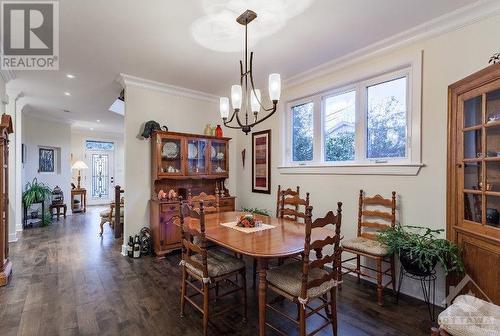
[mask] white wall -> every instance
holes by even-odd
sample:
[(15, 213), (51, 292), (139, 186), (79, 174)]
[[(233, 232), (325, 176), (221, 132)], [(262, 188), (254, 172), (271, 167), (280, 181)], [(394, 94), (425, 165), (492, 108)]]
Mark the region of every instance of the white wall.
[[(139, 136), (142, 131), (142, 124), (147, 121), (154, 120), (168, 127), (170, 131), (203, 134), (203, 129), (207, 123), (215, 124), (220, 122), (218, 111), (218, 102), (176, 95), (151, 89), (147, 89), (133, 85), (127, 85), (125, 94), (126, 98), (125, 111), (125, 186), (125, 214), (124, 235), (125, 239), (130, 235), (137, 234), (142, 226), (149, 226), (149, 207), (148, 202), (151, 197), (151, 147), (150, 140), (143, 140)], [(236, 156), (235, 152), (236, 140), (230, 140), (230, 177), (226, 185), (232, 195), (237, 195), (234, 181), (236, 173)], [(233, 133), (224, 128), (224, 135), (230, 137)]]
[[(334, 72), (330, 74), (285, 89), (282, 95), (278, 117), (271, 118), (255, 131), (272, 128), (272, 194), (268, 196), (251, 192), (251, 155), (250, 155), (244, 170), (239, 159), (235, 170), (242, 173), (237, 178), (240, 184), (237, 192), (243, 206), (266, 208), (274, 213), (276, 192), (278, 183), (286, 187), (300, 185), (303, 192), (310, 192), (314, 216), (323, 216), (328, 210), (336, 208), (336, 201), (343, 201), (343, 220), (342, 231), (347, 239), (356, 236), (358, 191), (363, 188), (369, 194), (379, 193), (388, 196), (393, 189), (400, 194), (400, 220), (403, 225), (416, 225), (434, 228), (446, 228), (446, 189), (447, 89), (450, 84), (476, 71), (486, 67), (490, 56), (499, 50), (500, 46), (497, 32), (500, 26), (500, 16), (496, 16), (449, 33), (418, 43)], [(413, 55), (423, 49), (422, 125), (422, 158), (425, 165), (417, 176), (303, 175), (282, 175), (277, 168), (281, 163), (282, 152), (282, 141), (278, 141), (282, 132), (280, 124), (287, 101), (347, 83), (358, 73), (385, 66), (390, 69), (398, 59), (405, 55)], [(251, 136), (239, 134), (237, 154), (245, 148), (251, 153)], [(414, 283), (406, 280), (403, 291), (420, 297), (421, 289)], [(444, 277), (440, 277), (438, 285), (438, 302), (442, 299), (444, 291)]]
[[(93, 131), (89, 132), (85, 132), (81, 130), (71, 130), (71, 162), (73, 163), (79, 160), (85, 161), (85, 143), (87, 140), (108, 141), (113, 142), (115, 147), (114, 154), (114, 171), (111, 176), (113, 176), (115, 181), (115, 185), (120, 185), (124, 189), (124, 155), (123, 134), (109, 133)], [(89, 192), (91, 188), (90, 170), (81, 170), (81, 184)], [(77, 178), (78, 174), (77, 171), (72, 171), (72, 182), (77, 186)], [(114, 191), (113, 189), (112, 194), (114, 200)], [(90, 200), (90, 195), (87, 195), (88, 199)]]
[[(71, 162), (70, 158), (71, 138), (71, 129), (69, 124), (60, 123), (41, 119), (24, 113), (22, 123), (23, 132), (22, 135), (22, 142), (26, 147), (26, 160), (23, 167), (23, 192), (26, 182), (31, 181), (36, 177), (38, 181), (46, 183), (50, 188), (54, 188), (57, 184), (63, 191), (66, 203), (70, 210), (70, 205)], [(56, 173), (38, 173), (38, 154), (39, 146), (58, 148), (60, 156), (58, 161), (60, 162), (60, 167), (56, 167)]]

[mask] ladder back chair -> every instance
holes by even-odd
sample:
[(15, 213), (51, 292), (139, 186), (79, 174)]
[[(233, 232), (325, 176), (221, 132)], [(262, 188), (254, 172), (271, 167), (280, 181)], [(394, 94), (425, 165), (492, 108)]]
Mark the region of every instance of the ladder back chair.
[[(395, 293), (395, 262), (393, 254), (389, 254), (386, 246), (377, 240), (379, 232), (395, 225), (396, 219), (396, 192), (393, 190), (391, 199), (387, 199), (378, 194), (372, 197), (365, 197), (363, 190), (360, 190), (359, 197), (358, 220), (357, 237), (355, 238), (343, 241), (342, 246), (343, 251), (356, 255), (351, 258), (342, 261), (342, 267), (343, 271), (340, 276), (347, 274), (356, 273), (359, 284), (361, 276), (377, 280), (377, 301), (379, 305), (383, 305), (383, 290), (390, 285)], [(376, 269), (361, 264), (361, 256), (375, 260), (376, 264)], [(356, 269), (346, 265), (356, 259)], [(375, 272), (376, 276), (363, 272), (362, 268)], [(383, 284), (383, 278), (385, 274), (391, 278), (387, 283)], [(383, 271), (383, 263), (388, 264), (388, 268)]]
[[(297, 304), (298, 310), (298, 319), (280, 311), (271, 303), (266, 303), (266, 307), (298, 325), (300, 336), (313, 335), (331, 324), (332, 328), (332, 334), (337, 336), (336, 288), (338, 284), (338, 280), (341, 258), (341, 219), (342, 203), (338, 202), (337, 213), (330, 211), (323, 217), (312, 221), (312, 206), (306, 207), (305, 230), (304, 257), (302, 261), (297, 261), (279, 266), (268, 271), (267, 276), (267, 284), (268, 288), (283, 297)], [(311, 236), (312, 230), (323, 227), (334, 224), (335, 228), (334, 234), (323, 239), (311, 242)], [(316, 314), (327, 321), (309, 333), (307, 333), (306, 319)], [(288, 335), (267, 322), (266, 326), (281, 335)], [(309, 260), (310, 251), (316, 251), (316, 260)], [(319, 306), (312, 307), (309, 303), (318, 300)], [(323, 255), (323, 249), (331, 251), (331, 255)], [(332, 264), (332, 267), (324, 267), (328, 264)], [(325, 315), (320, 311), (325, 310)]]
[[(184, 317), (185, 303), (188, 302), (197, 310), (201, 312), (203, 316), (203, 335), (207, 335), (208, 330), (209, 312), (209, 304), (211, 300), (215, 301), (220, 298), (233, 293), (241, 291), (242, 297), (242, 302), (226, 308), (210, 316), (212, 317), (232, 311), (238, 308), (243, 309), (243, 320), (246, 321), (247, 307), (245, 263), (241, 260), (219, 251), (207, 249), (207, 240), (205, 234), (205, 221), (204, 202), (200, 201), (199, 208), (199, 212), (181, 200), (179, 218), (182, 235), (182, 258), (181, 262), (182, 272), (181, 297), (181, 317)], [(199, 220), (199, 230), (185, 223), (185, 217)], [(233, 289), (226, 290), (223, 294), (219, 294), (219, 283), (227, 283), (231, 285)], [(202, 306), (198, 305), (193, 298), (202, 295)], [(230, 278), (241, 276), (241, 287)], [(193, 242), (194, 238), (198, 238), (199, 244)], [(215, 290), (213, 297), (209, 291)], [(188, 294), (188, 289), (194, 293)]]
[[(290, 188), (283, 190), (281, 189), (281, 185), (278, 185), (277, 197), (276, 206), (276, 218), (280, 218), (281, 203), (281, 199), (282, 195), (285, 195), (285, 197), (292, 196), (296, 196), (300, 197), (300, 188), (301, 187), (297, 186), (295, 191)], [(298, 207), (296, 209), (298, 212)]]
[[(280, 208), (280, 212), (279, 217), (281, 218), (298, 222), (301, 220), (305, 222), (306, 217), (305, 210), (309, 205), (309, 198), (310, 194), (306, 192), (306, 199), (301, 199), (298, 194), (292, 196), (288, 196), (283, 192), (281, 193)], [(300, 211), (300, 206), (304, 206), (304, 211)]]
[(199, 211), (200, 207), (200, 202), (204, 202), (204, 210), (205, 214), (215, 213), (219, 213), (219, 200), (218, 196), (214, 195), (210, 195), (203, 192), (197, 195), (192, 196), (190, 191), (188, 195), (188, 200), (189, 204), (195, 211)]

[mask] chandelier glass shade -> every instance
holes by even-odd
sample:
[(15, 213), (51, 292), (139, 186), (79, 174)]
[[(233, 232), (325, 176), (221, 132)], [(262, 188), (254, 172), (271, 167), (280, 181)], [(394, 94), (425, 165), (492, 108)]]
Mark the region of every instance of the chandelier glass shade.
[[(272, 102), (272, 106), (267, 108), (263, 106), (261, 91), (254, 86), (253, 69), (253, 52), (248, 53), (248, 24), (256, 18), (257, 14), (251, 10), (247, 10), (238, 17), (236, 21), (245, 27), (245, 48), (244, 61), (240, 59), (240, 83), (231, 87), (231, 100), (227, 97), (220, 97), (220, 113), (224, 125), (229, 128), (240, 129), (247, 135), (254, 126), (262, 122), (272, 116), (276, 111), (281, 92), (281, 81), (280, 74), (275, 73), (269, 74), (268, 85), (268, 90), (269, 98)], [(262, 111), (267, 112), (262, 118), (258, 113)], [(229, 117), (231, 105), (232, 111), (231, 116)]]

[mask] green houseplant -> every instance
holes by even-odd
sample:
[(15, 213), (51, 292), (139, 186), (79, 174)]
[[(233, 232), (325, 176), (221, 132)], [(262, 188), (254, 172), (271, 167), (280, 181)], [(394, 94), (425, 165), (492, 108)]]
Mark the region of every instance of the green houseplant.
[(264, 215), (265, 216), (269, 216), (269, 214), (268, 210), (264, 209), (254, 208), (247, 208), (243, 207), (241, 210), (242, 212), (246, 212), (254, 214)]
[(379, 234), (379, 240), (387, 246), (390, 253), (396, 253), (406, 271), (412, 274), (420, 276), (429, 275), (434, 269), (437, 263), (442, 266), (446, 274), (453, 271), (464, 271), (464, 266), (460, 256), (460, 250), (456, 245), (449, 241), (439, 237), (444, 230), (434, 230), (429, 228), (414, 226), (405, 226), (397, 225), (384, 231)]
[(32, 181), (27, 183), (25, 187), (25, 191), (23, 192), (22, 199), (26, 207), (28, 207), (35, 203), (45, 200), (50, 199), (52, 191), (47, 185), (42, 182), (38, 182), (36, 177)]

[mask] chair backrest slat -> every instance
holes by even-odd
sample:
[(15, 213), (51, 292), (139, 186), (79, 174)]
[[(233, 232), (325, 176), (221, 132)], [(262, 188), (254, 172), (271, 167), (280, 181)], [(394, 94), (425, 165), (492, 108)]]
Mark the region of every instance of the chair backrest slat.
[(280, 211), (280, 218), (291, 220), (297, 222), (300, 217), (305, 221), (305, 209), (303, 213), (299, 209), (301, 205), (306, 209), (309, 205), (309, 193), (306, 193), (306, 199), (301, 199), (298, 195), (287, 196), (286, 192), (281, 192)]
[(363, 190), (360, 190), (359, 197), (358, 222), (358, 231), (357, 233), (358, 237), (363, 237), (369, 239), (376, 240), (378, 237), (378, 232), (382, 231), (394, 226), (396, 222), (396, 192), (392, 191), (392, 198), (387, 199), (378, 194), (372, 197), (365, 197)]
[[(300, 198), (300, 188), (301, 187), (297, 186), (295, 191), (290, 188), (285, 189), (287, 190), (282, 190), (280, 185), (278, 185), (277, 197), (276, 206), (276, 218), (280, 218), (281, 200), (282, 195), (285, 195), (285, 197), (290, 196), (299, 196)], [(298, 206), (297, 209), (298, 211)]]
[(195, 211), (199, 211), (200, 207), (200, 202), (204, 202), (204, 208), (205, 214), (212, 213), (219, 213), (219, 197), (216, 195), (210, 195), (205, 193), (204, 191), (199, 194), (194, 196), (189, 193), (188, 198), (188, 203)]
[[(341, 260), (341, 249), (340, 245), (341, 235), (341, 219), (342, 203), (338, 201), (336, 215), (330, 210), (325, 217), (316, 219), (313, 223), (312, 218), (312, 207), (308, 205), (306, 208), (306, 216), (305, 223), (306, 229), (303, 262), (301, 291), (301, 297), (306, 299), (308, 290), (321, 285), (332, 280), (337, 280), (339, 276), (338, 272)], [(335, 229), (335, 235), (327, 237), (311, 242), (311, 235), (313, 229), (323, 228), (330, 225), (334, 225)], [(321, 278), (309, 281), (309, 270), (316, 268), (322, 268), (329, 263), (333, 263), (332, 268)], [(324, 248), (332, 245), (332, 254), (324, 256), (322, 252)], [(316, 260), (312, 261), (309, 260), (310, 251), (316, 251)]]

